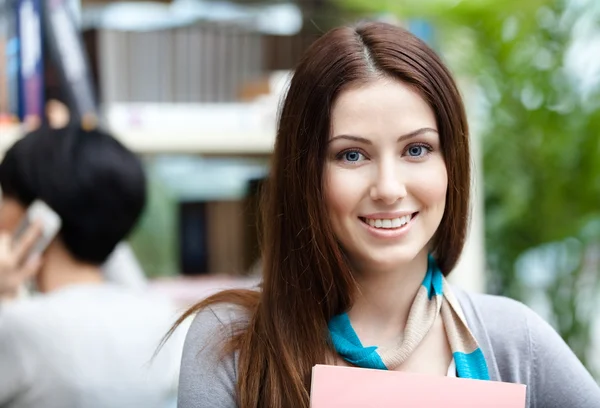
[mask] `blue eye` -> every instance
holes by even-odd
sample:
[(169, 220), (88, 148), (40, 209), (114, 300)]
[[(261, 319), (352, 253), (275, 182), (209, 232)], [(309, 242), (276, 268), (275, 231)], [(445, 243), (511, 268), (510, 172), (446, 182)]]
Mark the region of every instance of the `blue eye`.
[(339, 162), (344, 165), (357, 165), (362, 164), (363, 161), (369, 160), (366, 154), (362, 152), (360, 148), (349, 148), (336, 153), (334, 157), (335, 161)]
[(364, 155), (358, 151), (354, 150), (351, 150), (344, 152), (340, 155), (342, 160), (349, 162), (357, 162), (363, 159)]
[(410, 156), (417, 157), (422, 155), (423, 153), (424, 147), (422, 146), (413, 146), (409, 148), (408, 152)]
[(432, 149), (430, 146), (422, 144), (415, 144), (411, 146), (406, 150), (406, 154), (410, 157), (415, 158), (419, 158), (423, 157), (432, 151)]
[(351, 161), (351, 162), (360, 160), (361, 153), (355, 151), (345, 152), (344, 156), (347, 161)]

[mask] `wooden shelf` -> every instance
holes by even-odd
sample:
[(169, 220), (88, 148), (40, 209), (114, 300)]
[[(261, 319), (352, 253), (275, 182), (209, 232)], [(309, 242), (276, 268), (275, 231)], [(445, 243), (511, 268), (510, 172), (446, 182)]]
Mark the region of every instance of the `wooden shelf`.
[(131, 149), (139, 153), (184, 153), (223, 154), (269, 154), (273, 149), (276, 125), (275, 113), (277, 109), (276, 103), (221, 103), (203, 104), (117, 103), (104, 107), (104, 116), (109, 127), (116, 137)]
[[(176, 131), (172, 132), (157, 130), (153, 131), (139, 130), (118, 130), (113, 132), (116, 138), (134, 152), (141, 154), (179, 153), (183, 154), (250, 155), (267, 155), (271, 153), (273, 148), (274, 136), (248, 133), (244, 134), (236, 133), (204, 133), (200, 130), (196, 132), (192, 131), (182, 132)], [(20, 127), (16, 126), (0, 127), (0, 157), (3, 157), (4, 153), (22, 134)]]
[(117, 130), (113, 132), (118, 139), (130, 149), (135, 152), (141, 154), (175, 153), (192, 154), (226, 154), (239, 155), (243, 154), (256, 155), (263, 155), (270, 154), (273, 148), (274, 137), (268, 137), (263, 134), (217, 133), (204, 133), (200, 130), (196, 131), (189, 130), (185, 132), (162, 130)]
[[(177, 106), (143, 105), (141, 106), (118, 106), (109, 111), (107, 116), (108, 128), (123, 144), (138, 154), (180, 153), (185, 154), (252, 155), (267, 155), (271, 153), (275, 139), (274, 118), (262, 115), (262, 111), (257, 111), (251, 108), (247, 110), (240, 106), (224, 107), (210, 106), (206, 109), (198, 106), (181, 108)], [(16, 125), (0, 126), (0, 157), (22, 134), (21, 127)], [(231, 114), (227, 109), (231, 108)]]

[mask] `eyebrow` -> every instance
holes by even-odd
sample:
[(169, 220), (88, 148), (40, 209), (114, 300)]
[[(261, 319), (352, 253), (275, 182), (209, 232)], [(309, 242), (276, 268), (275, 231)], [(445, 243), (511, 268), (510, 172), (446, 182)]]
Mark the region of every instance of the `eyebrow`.
[[(427, 127), (421, 128), (416, 130), (400, 136), (397, 140), (398, 143), (424, 134), (433, 132), (434, 134), (439, 132), (435, 129)], [(340, 139), (344, 139), (363, 143), (368, 145), (372, 145), (372, 142), (368, 139), (359, 136), (349, 135), (341, 134), (343, 135), (337, 135), (333, 137), (329, 140), (329, 144), (335, 140)]]

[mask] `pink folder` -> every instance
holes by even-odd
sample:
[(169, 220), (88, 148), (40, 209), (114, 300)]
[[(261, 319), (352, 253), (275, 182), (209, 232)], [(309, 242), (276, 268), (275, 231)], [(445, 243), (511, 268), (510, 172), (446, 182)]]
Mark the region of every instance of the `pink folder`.
[(517, 384), (408, 373), (401, 372), (336, 366), (316, 365), (312, 370), (311, 408), (438, 408), (524, 408), (526, 401), (526, 385)]

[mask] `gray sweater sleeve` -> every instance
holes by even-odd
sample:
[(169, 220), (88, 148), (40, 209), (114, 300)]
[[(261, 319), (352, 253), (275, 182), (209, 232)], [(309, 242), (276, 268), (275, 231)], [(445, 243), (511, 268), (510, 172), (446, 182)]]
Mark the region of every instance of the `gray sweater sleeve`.
[(232, 306), (217, 306), (198, 313), (191, 325), (186, 338), (183, 351), (179, 383), (178, 408), (237, 408), (236, 397), (237, 359), (233, 354), (228, 355), (223, 352), (224, 345), (232, 337), (232, 323), (235, 319), (235, 313)]
[(529, 386), (530, 404), (531, 408), (558, 408), (571, 407), (600, 408), (600, 388), (582, 364), (564, 341), (550, 325), (530, 309), (526, 309), (526, 314), (529, 332), (532, 372)]

